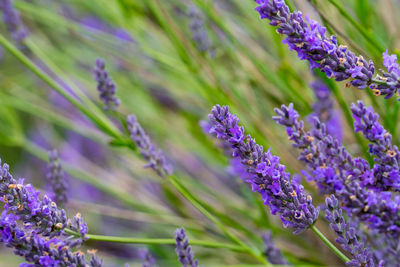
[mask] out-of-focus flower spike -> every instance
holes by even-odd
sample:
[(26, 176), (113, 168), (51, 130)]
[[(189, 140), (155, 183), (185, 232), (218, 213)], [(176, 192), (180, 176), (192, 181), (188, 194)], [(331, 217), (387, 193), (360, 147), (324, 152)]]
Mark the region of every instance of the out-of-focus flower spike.
[(20, 13), (14, 8), (13, 4), (13, 0), (0, 0), (0, 9), (2, 10), (3, 16), (3, 20), (8, 30), (15, 41), (20, 42), (27, 37), (29, 33), (28, 30), (23, 24), (20, 17)]
[(147, 249), (144, 249), (139, 251), (140, 257), (142, 260), (142, 267), (154, 267), (156, 262), (154, 258)]
[(320, 80), (316, 80), (311, 84), (316, 100), (312, 105), (313, 109), (313, 113), (311, 114), (311, 118), (317, 116), (321, 122), (325, 123), (328, 133), (335, 138), (340, 141), (342, 140), (343, 132), (340, 115), (338, 111), (334, 109), (334, 103), (332, 99), (330, 90), (325, 83)]
[(262, 234), (262, 238), (264, 243), (265, 248), (265, 252), (264, 252), (267, 259), (271, 264), (283, 265), (287, 265), (289, 263), (284, 258), (280, 250), (276, 247), (272, 238), (272, 234), (269, 230), (268, 232)]
[(54, 200), (58, 205), (63, 206), (67, 203), (68, 197), (67, 199), (67, 194), (68, 184), (66, 180), (65, 174), (62, 168), (57, 150), (53, 150), (49, 152), (49, 163), (47, 167), (47, 171), (46, 178), (50, 185), (54, 194)]
[(189, 7), (188, 15), (191, 19), (190, 25), (190, 29), (192, 34), (192, 38), (193, 40), (196, 44), (198, 50), (202, 52), (210, 51), (210, 52), (212, 56), (214, 52), (211, 46), (212, 44), (209, 36), (205, 28), (203, 19), (202, 14), (193, 3)]
[(150, 138), (140, 125), (135, 115), (128, 115), (127, 118), (127, 124), (131, 139), (135, 143), (144, 159), (148, 162), (145, 166), (151, 168), (156, 171), (158, 175), (162, 177), (166, 175), (170, 175), (173, 171), (172, 165), (168, 161), (165, 156), (162, 150), (158, 148), (155, 144), (151, 142)]
[(176, 240), (176, 252), (180, 262), (182, 265), (182, 267), (199, 267), (197, 258), (195, 261), (193, 252), (191, 246), (189, 245), (189, 241), (186, 235), (184, 228), (181, 228), (176, 230), (175, 234)]
[(105, 110), (111, 109), (115, 109), (119, 106), (120, 102), (119, 98), (115, 96), (116, 92), (116, 86), (105, 67), (105, 60), (103, 59), (96, 59), (96, 66), (94, 70), (95, 79), (98, 83), (97, 88), (100, 95), (100, 99), (102, 100), (105, 105)]

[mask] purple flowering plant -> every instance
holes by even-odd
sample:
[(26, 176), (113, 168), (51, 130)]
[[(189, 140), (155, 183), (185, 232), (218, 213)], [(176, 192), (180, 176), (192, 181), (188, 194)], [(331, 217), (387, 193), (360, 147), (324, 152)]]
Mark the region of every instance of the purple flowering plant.
[(359, 1), (329, 0), (324, 2), (309, 0), (201, 1), (112, 1), (105, 6), (96, 1), (88, 5), (79, 1), (40, 1), (0, 0), (3, 23), (0, 29), (1, 63), (4, 72), (0, 77), (0, 157), (11, 165), (4, 164), (0, 165), (0, 265), (19, 266), (271, 266), (400, 266), (400, 156), (397, 133), (400, 107), (396, 98), (400, 84), (400, 69), (397, 57), (396, 14), (400, 13), (397, 3), (388, 1), (376, 7), (374, 0)]

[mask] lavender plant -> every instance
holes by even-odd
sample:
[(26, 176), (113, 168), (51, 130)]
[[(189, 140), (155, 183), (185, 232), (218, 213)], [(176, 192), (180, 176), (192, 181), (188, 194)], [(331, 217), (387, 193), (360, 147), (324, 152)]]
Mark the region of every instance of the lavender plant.
[(318, 217), (319, 209), (312, 205), (312, 197), (304, 192), (303, 186), (291, 179), (290, 174), (285, 171), (285, 166), (279, 163), (279, 158), (271, 154), (270, 150), (264, 152), (263, 147), (257, 144), (248, 134), (245, 138), (244, 128), (239, 126), (237, 117), (229, 112), (229, 107), (216, 105), (209, 116), (211, 126), (210, 133), (216, 137), (230, 143), (233, 150), (233, 157), (238, 157), (242, 161), (239, 163), (244, 165), (251, 178), (245, 181), (251, 185), (253, 191), (260, 193), (264, 202), (270, 207), (272, 215), (279, 213), (284, 225), (293, 228), (295, 234), (300, 233), (312, 225)]
[(396, 77), (396, 70), (398, 70), (397, 59), (395, 55), (388, 56), (387, 52), (383, 54), (383, 62), (388, 72), (382, 71), (382, 75), (377, 74), (374, 78), (375, 68), (374, 64), (371, 60), (367, 62), (362, 56), (357, 56), (344, 45), (339, 45), (336, 36), (327, 37), (326, 32), (326, 28), (320, 25), (316, 21), (312, 20), (308, 17), (304, 19), (300, 11), (290, 12), (284, 0), (255, 0), (259, 5), (256, 9), (260, 14), (261, 19), (266, 19), (270, 20), (270, 25), (277, 26), (277, 32), (287, 36), (283, 42), (287, 44), (290, 50), (296, 51), (300, 60), (309, 60), (311, 68), (318, 68), (330, 78), (340, 81), (351, 79), (350, 84), (360, 89), (368, 87), (372, 89), (375, 95), (384, 95), (386, 99), (392, 97), (397, 91), (399, 87)]
[[(191, 1), (188, 15), (188, 3), (179, 0), (163, 1), (111, 1), (106, 7), (78, 2), (0, 1), (5, 27), (17, 44), (10, 43), (0, 32), (0, 43), (6, 52), (0, 62), (4, 70), (0, 78), (0, 151), (27, 176), (34, 187), (10, 176), (7, 164), (1, 167), (0, 194), (4, 206), (0, 220), (0, 241), (26, 260), (21, 266), (100, 266), (104, 264), (95, 254), (104, 255), (107, 267), (123, 263), (146, 266), (167, 266), (199, 266), (191, 247), (202, 246), (195, 254), (205, 265), (271, 265), (341, 266), (340, 260), (351, 266), (399, 266), (399, 179), (397, 126), (399, 107), (394, 99), (373, 98), (373, 94), (392, 98), (398, 91), (399, 66), (394, 52), (397, 4), (387, 0), (376, 6), (372, 1), (347, 1), (339, 0), (297, 2), (280, 0), (232, 1)], [(302, 64), (295, 64), (289, 51), (284, 50), (278, 39), (261, 27), (251, 11), (256, 6), (262, 18), (267, 18), (284, 38), (284, 42), (314, 69), (313, 74)], [(207, 122), (201, 123), (203, 131), (217, 137), (225, 156), (200, 132), (199, 121), (216, 102), (227, 105), (238, 113), (250, 137), (226, 106), (214, 106)], [(97, 60), (94, 75), (98, 92), (91, 90), (90, 74), (94, 55), (106, 55), (115, 65), (112, 80), (102, 59)], [(369, 88), (373, 91), (366, 94), (338, 88), (343, 85), (325, 78), (309, 86), (309, 79), (322, 72), (338, 81), (347, 81), (346, 87)], [(275, 122), (285, 127), (290, 142), (281, 142), (279, 128), (271, 124), (271, 106), (294, 103), (276, 110)], [(52, 187), (54, 197), (41, 196), (36, 186), (45, 183)], [(298, 6), (320, 18), (318, 23), (293, 10)], [(49, 144), (56, 144), (63, 161), (62, 171), (55, 152), (48, 154)], [(36, 166), (42, 166), (32, 156), (49, 162), (46, 178)], [(147, 172), (137, 167), (142, 161), (130, 153), (139, 154), (154, 172)], [(8, 250), (1, 248), (0, 261), (12, 266)], [(295, 235), (282, 228), (281, 223), (270, 216), (267, 205)], [(48, 88), (52, 89), (71, 104), (55, 101)], [(365, 57), (378, 61), (383, 51), (383, 71)], [(83, 242), (96, 249), (88, 250), (89, 257), (79, 250)], [(45, 142), (37, 143), (26, 132), (44, 137)], [(149, 247), (152, 253), (143, 252), (128, 243)], [(299, 162), (295, 160), (290, 144), (300, 151)], [(211, 27), (217, 38), (210, 39), (205, 25)], [(272, 240), (271, 231), (279, 240), (280, 251)], [(95, 101), (98, 95), (105, 108), (99, 108)], [(168, 150), (160, 151), (161, 142), (168, 143)], [(364, 95), (370, 96), (369, 107), (363, 103)], [(329, 249), (323, 249), (315, 238), (319, 238)], [(67, 201), (65, 175), (69, 174)], [(319, 215), (319, 207), (324, 207), (325, 217)], [(137, 121), (146, 122), (146, 132)], [(150, 140), (153, 133), (163, 139)], [(186, 231), (192, 236), (189, 247)], [(170, 231), (180, 225), (174, 236)], [(74, 218), (66, 215), (80, 212)], [(81, 212), (90, 227), (90, 234)]]
[[(1, 185), (0, 194), (4, 203), (4, 209), (1, 216), (0, 223), (1, 241), (9, 247), (14, 248), (14, 253), (24, 257), (26, 261), (42, 266), (55, 266), (59, 265), (68, 266), (86, 266), (86, 261), (83, 253), (79, 251), (75, 252), (70, 248), (79, 247), (82, 241), (86, 239), (87, 227), (79, 213), (71, 220), (67, 219), (66, 215), (64, 210), (57, 208), (56, 202), (52, 202), (46, 195), (42, 200), (39, 196), (40, 192), (35, 190), (31, 184), (23, 185), (23, 179), (15, 180), (9, 172), (9, 168), (7, 164), (3, 164), (0, 169)], [(89, 264), (91, 266), (101, 266), (101, 261), (94, 257)], [(67, 229), (74, 231), (78, 237), (66, 233)], [(19, 226), (21, 222), (24, 226)]]

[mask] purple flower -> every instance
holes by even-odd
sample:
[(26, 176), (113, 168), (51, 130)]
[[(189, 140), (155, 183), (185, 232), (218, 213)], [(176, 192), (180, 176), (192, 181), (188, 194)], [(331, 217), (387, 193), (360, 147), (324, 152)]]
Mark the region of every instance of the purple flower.
[(108, 71), (105, 68), (105, 60), (103, 59), (97, 59), (96, 62), (96, 68), (94, 69), (95, 79), (98, 83), (97, 88), (100, 94), (100, 98), (103, 102), (105, 104), (105, 108), (106, 110), (110, 109), (114, 109), (119, 106), (120, 102), (120, 100), (115, 96), (116, 90), (116, 86), (115, 84), (109, 75)]
[(301, 150), (299, 159), (307, 165), (308, 171), (304, 173), (308, 180), (315, 181), (322, 194), (335, 194), (346, 211), (353, 216), (358, 218), (365, 223), (371, 228), (386, 234), (387, 238), (397, 238), (400, 234), (400, 226), (399, 228), (400, 216), (397, 210), (400, 210), (400, 196), (396, 195), (391, 192), (377, 192), (369, 189), (369, 185), (374, 179), (374, 175), (367, 161), (361, 158), (353, 158), (341, 143), (327, 133), (326, 126), (315, 117), (312, 131), (305, 131), (303, 121), (297, 121), (298, 113), (293, 111), (293, 104), (288, 107), (282, 105), (281, 109), (275, 109), (275, 112), (279, 115), (273, 118), (279, 124), (292, 128), (291, 134), (288, 138), (293, 141), (293, 146)]
[(63, 239), (60, 237), (47, 238), (30, 231), (21, 228), (17, 222), (19, 218), (6, 210), (1, 214), (0, 221), (0, 242), (13, 249), (15, 254), (24, 257), (27, 262), (33, 263), (32, 265), (24, 263), (20, 266), (47, 266), (51, 267), (64, 266), (90, 266), (95, 267), (102, 265), (94, 263), (102, 263), (94, 255), (88, 265), (82, 252), (73, 250), (74, 245), (69, 238)]
[(367, 62), (362, 56), (357, 56), (343, 45), (338, 45), (335, 35), (330, 37), (326, 36), (326, 29), (307, 17), (304, 20), (301, 12), (290, 12), (288, 7), (283, 0), (255, 0), (259, 6), (255, 9), (259, 12), (261, 19), (270, 19), (270, 25), (277, 27), (277, 32), (287, 37), (282, 42), (287, 44), (290, 50), (296, 51), (300, 60), (308, 60), (313, 68), (318, 68), (330, 78), (335, 78), (336, 81), (342, 81), (351, 78), (350, 84), (361, 89), (368, 87), (372, 89), (375, 95), (385, 95), (388, 99), (397, 92), (400, 87), (400, 70), (395, 56), (389, 56), (387, 52), (383, 54), (384, 64), (388, 71), (383, 73), (382, 77), (378, 75), (373, 79), (375, 68), (372, 61)]
[[(249, 134), (246, 138), (233, 138), (232, 129), (238, 129), (238, 119), (235, 115), (230, 113), (228, 107), (223, 107), (216, 105), (211, 111), (209, 118), (211, 128), (209, 133), (230, 144), (233, 151), (233, 157), (240, 158), (241, 162), (251, 176), (246, 182), (250, 183), (253, 190), (260, 193), (265, 204), (269, 205), (272, 214), (280, 213), (281, 218), (285, 226), (289, 226), (293, 228), (295, 234), (302, 232), (314, 223), (318, 216), (318, 209), (313, 206), (311, 196), (305, 194), (303, 187), (295, 181), (291, 179), (290, 174), (285, 171), (285, 167), (279, 163), (279, 158), (271, 154), (270, 151), (264, 152), (262, 146), (256, 144)], [(240, 127), (240, 131), (244, 136), (244, 128)]]
[[(80, 215), (81, 214), (77, 214), (72, 221), (67, 219), (64, 210), (57, 208), (56, 202), (52, 202), (46, 195), (42, 200), (39, 196), (40, 192), (35, 190), (31, 184), (24, 185), (22, 178), (18, 182), (10, 175), (8, 165), (5, 164), (0, 167), (0, 195), (4, 203), (4, 209), (0, 218), (0, 242), (4, 243), (8, 247), (14, 248), (15, 254), (24, 257), (26, 261), (34, 263), (30, 266), (87, 266), (87, 264), (83, 253), (79, 251), (74, 252), (73, 248), (80, 246), (82, 241), (86, 239), (87, 227)], [(93, 256), (88, 266), (100, 266), (102, 261)], [(63, 231), (66, 227), (78, 233), (80, 237), (71, 236)], [(27, 263), (23, 266), (29, 266)]]
[(373, 179), (369, 182), (372, 188), (385, 191), (392, 189), (398, 191), (400, 190), (400, 178), (399, 171), (400, 153), (398, 147), (392, 144), (392, 137), (390, 133), (386, 131), (378, 121), (379, 115), (375, 113), (371, 107), (366, 107), (362, 101), (358, 101), (357, 104), (352, 104), (351, 109), (355, 120), (354, 125), (356, 132), (360, 131), (371, 143), (369, 145), (369, 152), (374, 158), (375, 163), (373, 169)]
[(264, 253), (266, 257), (271, 264), (283, 265), (287, 265), (288, 263), (284, 257), (282, 255), (281, 251), (276, 247), (272, 238), (272, 235), (270, 231), (267, 232), (262, 234), (262, 238), (264, 243), (265, 249)]
[(142, 260), (142, 267), (154, 267), (155, 265), (155, 260), (152, 255), (151, 255), (147, 249), (144, 249), (139, 251), (140, 255), (140, 257)]
[(0, 3), (0, 9), (2, 10), (3, 14), (3, 20), (6, 26), (8, 31), (10, 32), (12, 37), (16, 42), (20, 42), (24, 39), (26, 38), (29, 33), (27, 29), (23, 24), (20, 17), (20, 13), (14, 8), (12, 0), (1, 0)]
[(375, 261), (374, 263), (373, 255), (369, 246), (367, 246), (367, 239), (360, 239), (360, 233), (356, 232), (360, 225), (356, 223), (352, 225), (352, 223), (346, 222), (345, 218), (343, 217), (342, 210), (339, 205), (339, 202), (333, 194), (331, 197), (326, 198), (326, 204), (325, 217), (330, 224), (330, 226), (335, 232), (337, 236), (336, 242), (340, 244), (342, 248), (351, 254), (353, 258), (352, 260), (346, 263), (349, 266), (376, 266)]
[(137, 120), (135, 115), (129, 115), (127, 118), (127, 123), (130, 134), (131, 139), (136, 145), (139, 149), (142, 156), (148, 162), (145, 166), (146, 168), (149, 167), (156, 171), (158, 175), (162, 177), (166, 175), (170, 175), (173, 170), (172, 166), (167, 160), (161, 149), (158, 149), (156, 145), (151, 142), (150, 138), (147, 134), (143, 129)]
[(47, 171), (46, 178), (51, 187), (54, 194), (54, 200), (58, 205), (63, 206), (67, 203), (67, 193), (68, 185), (65, 179), (65, 174), (61, 167), (59, 160), (58, 152), (55, 150), (49, 152), (49, 159), (50, 161), (47, 167)]
[(197, 258), (195, 261), (191, 246), (189, 244), (188, 237), (187, 239), (186, 234), (184, 228), (181, 228), (176, 230), (175, 234), (176, 240), (176, 252), (180, 262), (182, 265), (182, 267), (198, 267), (198, 262)]
[(340, 141), (342, 140), (342, 127), (341, 122), (340, 115), (338, 111), (334, 109), (334, 104), (331, 95), (330, 90), (321, 80), (317, 80), (311, 84), (311, 87), (317, 100), (312, 106), (313, 108), (313, 112), (310, 117), (311, 121), (314, 116), (317, 116), (321, 122), (325, 123), (328, 133), (335, 138)]
[(84, 239), (84, 235), (87, 231), (86, 225), (82, 220), (77, 226), (77, 222), (68, 220), (64, 210), (58, 208), (56, 203), (45, 195), (42, 199), (39, 192), (30, 184), (24, 185), (24, 179), (15, 180), (9, 172), (9, 167), (6, 163), (0, 167), (0, 196), (3, 203), (4, 201), (4, 209), (15, 214), (24, 225), (25, 229), (29, 229), (33, 233), (51, 237), (55, 236), (59, 236), (63, 234), (66, 227), (76, 230), (82, 234), (82, 239)]
[(215, 53), (212, 51), (211, 44), (212, 46), (211, 41), (209, 37), (205, 28), (204, 23), (201, 13), (193, 3), (189, 7), (188, 15), (191, 19), (190, 25), (190, 29), (192, 34), (192, 38), (196, 45), (198, 50), (201, 52), (205, 52), (209, 50), (211, 54)]

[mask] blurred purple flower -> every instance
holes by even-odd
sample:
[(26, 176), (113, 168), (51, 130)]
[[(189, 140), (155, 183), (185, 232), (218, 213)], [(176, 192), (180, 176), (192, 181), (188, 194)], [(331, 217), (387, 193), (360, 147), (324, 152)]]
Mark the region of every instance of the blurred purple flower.
[(151, 142), (150, 138), (147, 134), (143, 129), (137, 120), (135, 115), (129, 115), (127, 118), (127, 123), (130, 134), (131, 139), (136, 145), (139, 149), (142, 156), (148, 162), (144, 167), (149, 167), (156, 171), (158, 175), (162, 177), (166, 175), (170, 175), (173, 170), (172, 166), (167, 160), (161, 149), (157, 148), (155, 144)]
[(140, 257), (142, 260), (142, 267), (154, 267), (156, 262), (152, 255), (150, 253), (147, 249), (143, 249), (139, 251), (140, 255)]
[(111, 109), (115, 109), (119, 106), (120, 102), (120, 100), (115, 96), (116, 90), (116, 86), (105, 67), (105, 60), (103, 59), (96, 59), (96, 68), (94, 69), (95, 79), (98, 83), (97, 88), (99, 92), (100, 96), (100, 98), (103, 102), (105, 104), (105, 108), (106, 110)]
[(175, 234), (176, 240), (176, 252), (180, 262), (182, 265), (182, 267), (198, 267), (198, 262), (197, 258), (195, 261), (191, 246), (189, 245), (189, 241), (186, 235), (184, 228), (181, 228), (176, 230)]
[(202, 52), (210, 51), (211, 56), (215, 55), (214, 54), (214, 50), (212, 46), (211, 40), (206, 30), (203, 19), (202, 14), (193, 3), (189, 7), (188, 15), (191, 19), (190, 25), (190, 29), (192, 34), (192, 38), (196, 45), (198, 50)]
[(0, 3), (0, 9), (2, 10), (3, 14), (3, 20), (7, 28), (7, 29), (11, 34), (12, 38), (17, 42), (22, 42), (28, 35), (29, 34), (28, 30), (23, 24), (20, 17), (20, 13), (14, 8), (13, 4), (13, 0), (1, 0)]
[(331, 96), (330, 89), (322, 81), (318, 80), (311, 84), (311, 87), (317, 100), (313, 105), (313, 112), (309, 117), (317, 116), (321, 122), (325, 123), (327, 130), (330, 135), (334, 137), (341, 142), (343, 136), (341, 120), (340, 115), (338, 111), (334, 109), (334, 104)]
[(49, 159), (50, 161), (47, 167), (47, 171), (46, 178), (51, 187), (54, 194), (54, 200), (58, 205), (63, 206), (67, 203), (68, 198), (67, 195), (68, 183), (67, 183), (64, 171), (62, 169), (57, 150), (53, 150), (49, 152)]
[(262, 238), (264, 243), (265, 249), (264, 254), (265, 252), (266, 257), (271, 264), (283, 265), (287, 265), (288, 263), (281, 253), (281, 251), (276, 247), (272, 238), (272, 234), (270, 230), (266, 233), (262, 233)]

